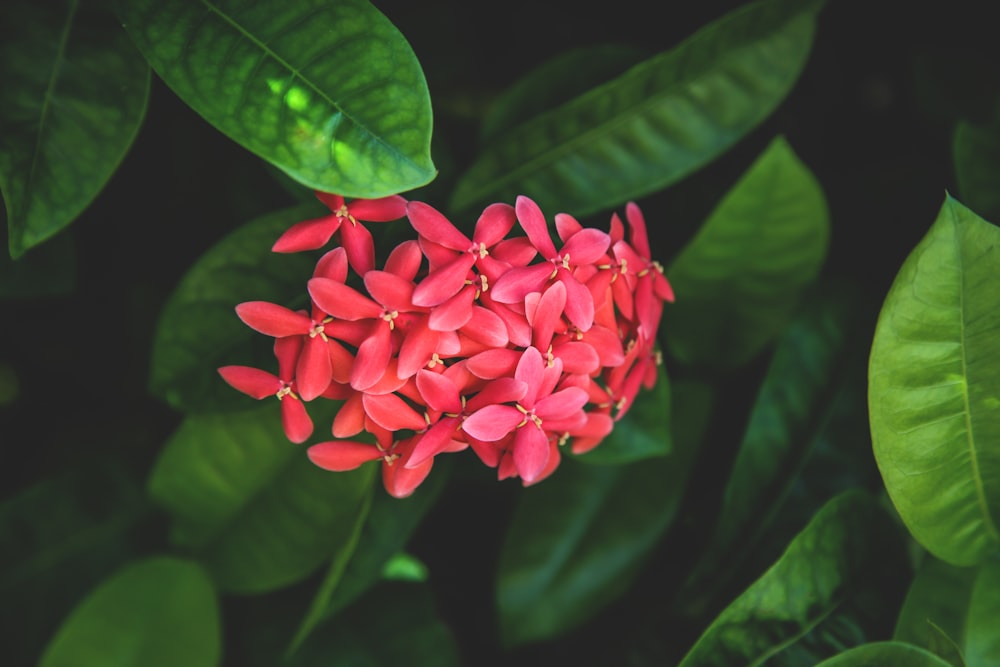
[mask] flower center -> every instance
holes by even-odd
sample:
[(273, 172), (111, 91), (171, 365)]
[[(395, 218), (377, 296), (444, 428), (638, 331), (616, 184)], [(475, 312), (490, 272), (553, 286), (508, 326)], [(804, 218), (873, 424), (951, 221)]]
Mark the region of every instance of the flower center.
[(515, 407), (526, 416), (517, 426), (517, 428), (521, 428), (530, 421), (534, 423), (541, 431), (542, 427), (542, 419), (534, 414), (534, 409), (528, 410), (518, 403)]
[(389, 323), (390, 330), (393, 330), (395, 326), (394, 321), (399, 315), (398, 311), (384, 311), (381, 318)]
[(344, 204), (333, 213), (338, 217), (348, 219), (355, 227), (357, 224), (357, 222), (353, 215), (350, 214), (346, 204)]

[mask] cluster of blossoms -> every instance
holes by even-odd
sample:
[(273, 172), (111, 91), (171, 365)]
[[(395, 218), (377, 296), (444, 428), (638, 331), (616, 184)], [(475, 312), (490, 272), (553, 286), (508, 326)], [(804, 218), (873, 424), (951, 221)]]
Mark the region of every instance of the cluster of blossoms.
[[(218, 371), (231, 386), (255, 398), (278, 397), (286, 436), (295, 443), (305, 442), (314, 430), (304, 404), (322, 398), (343, 401), (331, 426), (335, 440), (312, 445), (307, 453), (316, 466), (335, 471), (351, 470), (369, 461), (381, 460), (385, 489), (395, 497), (406, 497), (427, 477), (436, 455), (470, 448), (503, 479), (518, 476), (528, 485), (546, 478), (558, 465), (563, 444), (579, 455), (597, 446), (630, 407), (641, 386), (653, 387), (660, 357), (654, 346), (664, 303), (674, 296), (658, 262), (652, 261), (643, 215), (633, 202), (626, 207), (627, 227), (615, 213), (608, 232), (583, 227), (569, 214), (557, 214), (554, 223), (562, 247), (556, 248), (541, 210), (530, 198), (518, 197), (515, 206), (496, 203), (483, 210), (470, 239), (430, 205), (397, 196), (347, 202), (338, 195), (316, 193), (332, 214), (295, 224), (275, 242), (274, 252), (297, 252), (323, 248), (338, 231), (341, 244), (320, 257), (308, 286), (311, 309), (297, 311), (261, 300), (237, 305), (237, 315), (250, 327), (273, 338), (279, 374), (243, 366), (225, 366)], [(396, 247), (377, 270), (372, 235), (360, 222), (385, 222), (406, 217), (419, 236)], [(374, 444), (353, 439), (364, 431), (373, 436)], [(508, 236), (517, 223), (526, 235)]]

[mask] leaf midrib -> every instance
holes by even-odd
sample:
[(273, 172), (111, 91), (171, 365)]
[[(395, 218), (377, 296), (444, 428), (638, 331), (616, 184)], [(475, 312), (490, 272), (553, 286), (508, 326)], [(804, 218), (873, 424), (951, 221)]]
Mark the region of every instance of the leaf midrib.
[(968, 390), (969, 376), (968, 365), (966, 356), (967, 338), (966, 334), (965, 279), (963, 248), (959, 232), (960, 223), (953, 206), (948, 208), (952, 219), (952, 230), (959, 267), (958, 272), (959, 285), (958, 304), (959, 312), (961, 368), (962, 376), (965, 380), (962, 384), (962, 394), (965, 407), (966, 438), (970, 456), (970, 462), (978, 503), (986, 529), (994, 543), (1000, 543), (1000, 532), (990, 513), (980, 470), (972, 422), (972, 408)]
[(216, 7), (210, 0), (200, 0), (209, 11), (217, 15), (225, 22), (276, 62), (291, 72), (293, 77), (315, 92), (318, 96), (341, 114), (348, 121), (360, 129), (401, 161), (410, 165), (420, 173), (424, 170), (407, 155), (403, 153), (395, 146), (386, 142), (382, 137), (374, 132), (366, 125), (350, 114), (309, 79), (303, 76), (301, 72), (276, 53), (235, 20)]

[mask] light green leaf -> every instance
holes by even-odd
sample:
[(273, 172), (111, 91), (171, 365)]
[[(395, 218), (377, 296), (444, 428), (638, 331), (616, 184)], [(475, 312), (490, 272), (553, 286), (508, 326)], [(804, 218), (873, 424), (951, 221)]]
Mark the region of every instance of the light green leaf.
[(775, 139), (716, 207), (693, 240), (684, 248), (666, 272), (677, 296), (670, 317), (664, 324), (668, 349), (679, 361), (725, 368), (740, 366), (751, 360), (785, 327), (802, 294), (817, 275), (826, 255), (829, 233), (829, 217), (823, 191), (811, 172), (802, 164), (782, 136)]
[(850, 491), (836, 497), (824, 506), (800, 534), (794, 538), (778, 561), (725, 609), (705, 631), (681, 663), (680, 667), (749, 665), (756, 667), (800, 638), (848, 602), (851, 597), (870, 588), (877, 588), (885, 571), (899, 569), (905, 562), (903, 544), (891, 520), (870, 496), (860, 491)]
[(413, 556), (402, 552), (392, 557), (386, 563), (382, 572), (383, 578), (389, 580), (393, 580), (417, 582), (423, 582), (427, 581), (429, 573), (427, 566), (421, 561)]
[(155, 71), (181, 99), (227, 136), (275, 165), (306, 186), (351, 197), (378, 197), (405, 191), (429, 182), (436, 174), (429, 153), (432, 121), (429, 93), (420, 65), (406, 40), (388, 20), (366, 0), (299, 0), (127, 0), (119, 3), (119, 16)]
[(642, 390), (625, 416), (615, 424), (611, 433), (593, 450), (572, 457), (585, 463), (607, 465), (618, 465), (648, 458), (667, 455), (672, 449), (671, 428), (671, 387), (664, 368), (659, 366), (657, 384), (651, 391)]
[(996, 185), (1000, 180), (1000, 118), (996, 118), (992, 123), (979, 125), (963, 120), (956, 125), (952, 145), (952, 150), (958, 194), (968, 206), (990, 220), (1000, 219), (1000, 190)]
[(499, 558), (498, 599), (502, 640), (510, 646), (547, 638), (583, 623), (630, 586), (652, 549), (674, 520), (710, 413), (711, 395), (705, 384), (678, 383), (673, 398), (678, 419), (672, 424), (675, 447), (669, 455), (620, 466), (584, 466), (567, 459), (550, 479), (526, 491), (516, 508)]
[(131, 145), (144, 117), (149, 91), (150, 72), (112, 16), (95, 9), (91, 3), (67, 0), (38, 3), (17, 0), (0, 4), (0, 73), (4, 79), (0, 91), (0, 187), (6, 206), (10, 255), (15, 259), (67, 226), (92, 202), (116, 170)]
[(238, 392), (221, 380), (216, 371), (217, 367), (233, 364), (253, 366), (273, 372), (277, 370), (272, 340), (248, 328), (235, 314), (235, 306), (241, 302), (255, 300), (269, 301), (294, 308), (305, 304), (308, 298), (306, 284), (315, 266), (315, 257), (307, 253), (284, 254), (271, 252), (271, 247), (282, 233), (297, 222), (321, 215), (325, 209), (317, 202), (294, 207), (257, 218), (225, 237), (203, 255), (180, 281), (162, 311), (154, 337), (150, 381), (151, 391), (177, 409), (187, 412), (204, 412), (222, 409), (248, 409), (254, 400)]
[(1000, 533), (996, 524), (1000, 515), (1000, 307), (1000, 231), (948, 195), (932, 228), (905, 260), (883, 304), (872, 345), (869, 374), (869, 409), (875, 457), (893, 503), (913, 536), (934, 555), (954, 565), (973, 565), (1000, 554)]
[(198, 564), (170, 557), (157, 557), (134, 563), (99, 585), (70, 615), (48, 647), (40, 663), (40, 667), (178, 667), (212, 667), (219, 664), (221, 655), (220, 627), (216, 596), (210, 579)]
[(949, 667), (947, 662), (922, 648), (899, 642), (873, 642), (849, 650), (839, 655), (821, 662), (815, 667)]
[[(343, 549), (354, 549), (353, 533), (360, 514), (366, 512), (375, 467), (369, 466), (348, 473), (331, 473), (317, 468), (308, 459), (304, 448), (289, 443), (283, 433), (276, 403), (250, 412), (202, 415), (187, 418), (169, 440), (155, 466), (149, 486), (151, 496), (173, 516), (172, 544), (193, 551), (204, 563), (221, 589), (238, 593), (261, 593), (302, 580)], [(318, 420), (315, 402), (309, 407), (318, 423), (328, 423), (326, 412)]]
[(672, 184), (720, 155), (770, 114), (790, 90), (808, 58), (820, 1), (766, 0), (743, 6), (693, 35), (681, 45), (637, 65), (622, 75), (528, 121), (499, 136), (473, 164), (455, 188), (450, 208), (463, 211), (491, 201), (514, 201), (517, 194), (529, 194), (544, 210), (557, 209), (580, 215), (615, 206)]

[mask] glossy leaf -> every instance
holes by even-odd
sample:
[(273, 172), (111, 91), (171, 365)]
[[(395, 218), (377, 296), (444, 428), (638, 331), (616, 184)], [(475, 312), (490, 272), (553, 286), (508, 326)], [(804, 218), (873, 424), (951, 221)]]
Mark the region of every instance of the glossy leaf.
[(273, 254), (271, 247), (277, 238), (295, 223), (321, 214), (325, 209), (316, 202), (261, 216), (225, 237), (203, 255), (182, 278), (161, 312), (153, 343), (150, 385), (153, 393), (184, 412), (203, 412), (222, 409), (247, 409), (254, 402), (222, 381), (214, 369), (229, 364), (249, 365), (273, 372), (277, 370), (272, 340), (248, 328), (237, 316), (234, 309), (238, 303), (254, 300), (270, 301), (294, 308), (306, 306), (308, 299), (305, 284), (315, 265), (315, 258), (306, 254)]
[(869, 403), (874, 454), (890, 497), (913, 536), (934, 555), (955, 565), (973, 565), (1000, 554), (1000, 408), (1000, 231), (948, 195), (930, 230), (906, 259), (885, 299), (872, 344), (869, 378)]
[(869, 587), (878, 588), (884, 570), (897, 570), (906, 563), (903, 544), (891, 520), (866, 493), (850, 490), (833, 499), (822, 508), (799, 535), (794, 538), (778, 561), (722, 612), (704, 632), (681, 663), (681, 667), (728, 666), (739, 664), (758, 665), (800, 638), (846, 603), (848, 597)]
[(829, 233), (829, 217), (823, 191), (808, 168), (799, 160), (783, 137), (777, 137), (714, 209), (693, 240), (682, 250), (666, 272), (676, 293), (676, 303), (671, 306), (672, 316), (664, 323), (669, 352), (682, 362), (730, 368), (749, 362), (784, 328), (804, 291), (818, 274), (826, 255)]
[(1000, 118), (988, 124), (976, 124), (966, 121), (961, 121), (956, 125), (952, 145), (952, 151), (958, 195), (965, 204), (989, 220), (1000, 220), (1000, 192), (995, 185), (1000, 179)]
[(626, 44), (600, 44), (570, 50), (559, 54), (528, 73), (503, 93), (490, 107), (482, 121), (480, 140), (486, 142), (536, 115), (556, 107), (593, 88), (614, 78), (642, 60), (642, 52), (634, 46)]
[(825, 660), (815, 667), (948, 667), (949, 663), (922, 648), (899, 642), (875, 642), (850, 649), (835, 657)]
[(455, 639), (445, 623), (437, 615), (431, 590), (423, 585), (406, 582), (384, 582), (339, 615), (321, 627), (285, 665), (289, 667), (313, 667), (317, 665), (362, 665), (366, 667), (394, 667), (402, 665), (417, 667), (457, 667), (461, 664)]
[(662, 366), (658, 370), (657, 385), (650, 391), (642, 390), (626, 415), (614, 425), (612, 432), (593, 450), (573, 457), (585, 463), (608, 465), (618, 465), (653, 457), (666, 456), (672, 449), (671, 428), (671, 389), (669, 380)]
[(50, 644), (40, 662), (38, 667), (106, 667), (110, 665), (125, 667), (175, 667), (179, 665), (194, 667), (213, 667), (219, 664), (221, 653), (221, 635), (216, 596), (210, 579), (199, 564), (170, 557), (159, 557), (133, 563), (97, 587), (71, 614)]
[(156, 72), (184, 102), (233, 140), (287, 172), (292, 178), (311, 188), (353, 197), (378, 197), (405, 191), (429, 182), (435, 174), (429, 151), (432, 120), (428, 89), (420, 66), (407, 41), (386, 18), (366, 0), (284, 2), (280, 0), (130, 0), (119, 3), (119, 17)]
[(0, 70), (4, 79), (0, 91), (0, 190), (6, 205), (10, 255), (16, 258), (70, 224), (97, 197), (129, 149), (144, 118), (149, 90), (149, 69), (113, 17), (80, 0), (56, 0), (42, 4), (22, 0), (0, 4)]
[(149, 486), (151, 496), (173, 517), (171, 540), (175, 546), (191, 550), (203, 561), (222, 590), (239, 593), (261, 593), (300, 581), (344, 549), (353, 549), (352, 535), (359, 514), (367, 511), (366, 497), (372, 485), (374, 468), (370, 465), (353, 472), (331, 474), (312, 465), (302, 448), (288, 442), (283, 434), (276, 404), (245, 413), (229, 413), (188, 417), (169, 440), (155, 466)]
[(771, 113), (793, 86), (809, 55), (819, 3), (787, 0), (766, 0), (742, 7), (701, 30), (679, 46), (639, 64), (613, 80), (595, 88), (500, 135), (471, 166), (456, 187), (450, 208), (464, 210), (489, 201), (514, 201), (515, 195), (528, 193), (544, 210), (555, 209), (582, 215), (621, 204), (674, 183), (725, 151)]
[(510, 646), (546, 638), (568, 630), (587, 620), (630, 586), (654, 546), (673, 521), (692, 468), (710, 410), (711, 394), (705, 385), (684, 383), (677, 385), (674, 398), (677, 421), (673, 423), (675, 448), (668, 456), (617, 466), (583, 466), (572, 460), (563, 461), (557, 474), (535, 487), (526, 489), (513, 517), (499, 558), (498, 599), (502, 640)]

